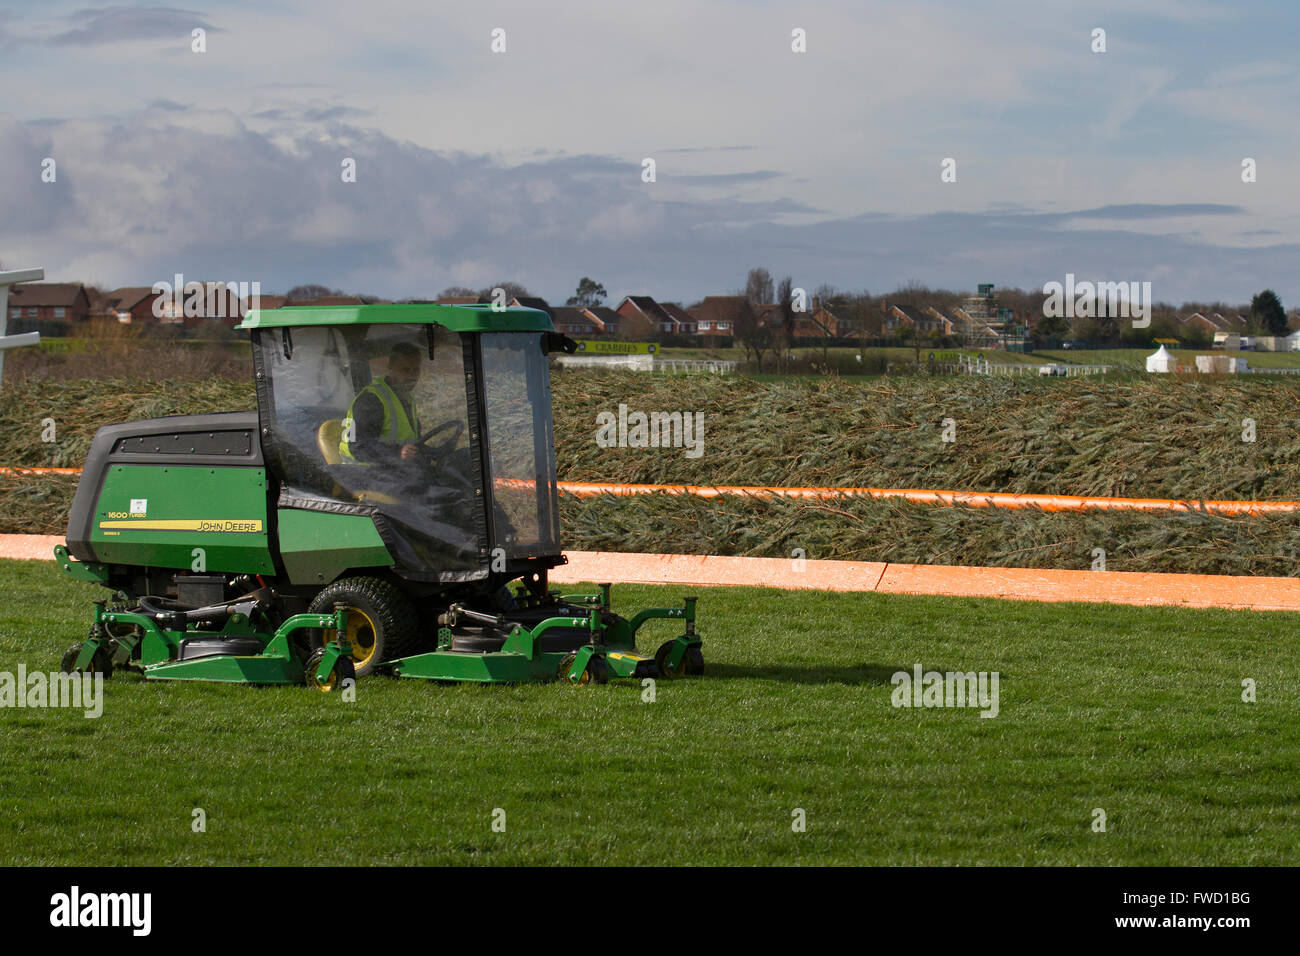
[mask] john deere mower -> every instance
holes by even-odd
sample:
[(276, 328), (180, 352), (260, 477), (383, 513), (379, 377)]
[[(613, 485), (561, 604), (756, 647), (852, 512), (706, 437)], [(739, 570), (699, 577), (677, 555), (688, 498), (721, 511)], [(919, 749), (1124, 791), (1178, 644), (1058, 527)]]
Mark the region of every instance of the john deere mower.
[[(103, 585), (113, 596), (97, 603), (89, 637), (64, 655), (65, 671), (140, 670), (146, 678), (275, 684), (303, 682), (328, 691), (350, 677), (385, 670), (397, 676), (450, 681), (515, 682), (563, 679), (576, 683), (603, 682), (611, 677), (681, 676), (703, 673), (693, 597), (678, 607), (645, 609), (627, 619), (613, 612), (607, 583), (595, 594), (562, 594), (548, 587), (548, 571), (566, 562), (560, 546), (548, 352), (575, 348), (541, 310), (482, 306), (370, 305), (252, 310), (243, 322), (253, 346), (258, 411), (170, 417), (103, 427), (92, 442), (70, 515), (65, 545), (54, 549), (63, 571)], [(684, 631), (645, 656), (636, 650), (637, 631), (654, 619), (681, 621)]]

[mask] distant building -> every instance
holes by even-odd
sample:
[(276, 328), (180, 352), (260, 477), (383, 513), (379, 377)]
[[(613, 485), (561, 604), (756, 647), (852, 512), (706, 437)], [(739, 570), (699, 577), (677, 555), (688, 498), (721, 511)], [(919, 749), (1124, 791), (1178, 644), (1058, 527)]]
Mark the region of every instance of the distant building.
[(107, 293), (104, 298), (107, 314), (123, 324), (157, 321), (153, 310), (158, 294), (154, 293), (152, 287), (123, 287)]
[(694, 316), (677, 306), (669, 304), (661, 304), (649, 296), (627, 296), (615, 310), (626, 319), (640, 318), (650, 322), (652, 327), (661, 334), (682, 335), (692, 335), (696, 333), (698, 322)]
[(81, 283), (22, 283), (11, 287), (8, 300), (9, 332), (46, 329), (53, 334), (65, 334), (73, 328), (87, 321), (91, 310), (90, 297)]
[(698, 333), (707, 336), (734, 336), (738, 325), (742, 325), (746, 320), (754, 315), (753, 308), (744, 296), (708, 296), (691, 308), (691, 314), (695, 317)]

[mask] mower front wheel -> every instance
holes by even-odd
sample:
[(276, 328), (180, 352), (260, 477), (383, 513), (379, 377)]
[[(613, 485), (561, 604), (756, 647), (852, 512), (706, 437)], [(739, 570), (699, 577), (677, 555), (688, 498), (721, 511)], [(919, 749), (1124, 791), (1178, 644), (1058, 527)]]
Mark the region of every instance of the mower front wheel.
[(305, 679), (308, 686), (324, 693), (330, 693), (341, 685), (344, 680), (350, 679), (355, 680), (356, 672), (352, 659), (346, 656), (340, 656), (331, 670), (329, 676), (322, 682), (317, 673), (325, 654), (325, 647), (320, 647), (309, 658), (305, 666)]
[[(608, 669), (603, 657), (593, 656), (576, 682), (579, 686), (591, 683), (604, 684), (608, 682)], [(569, 680), (569, 673), (576, 660), (576, 654), (568, 654), (562, 659), (557, 671), (557, 676), (562, 680)]]
[[(95, 652), (91, 660), (88, 672), (103, 674), (105, 678), (111, 677), (113, 672), (112, 656), (107, 647), (101, 645)], [(75, 643), (64, 654), (61, 661), (61, 672), (70, 674), (75, 672), (76, 662), (82, 651), (85, 643)]]
[(698, 676), (704, 673), (704, 661), (702, 652), (698, 646), (692, 646), (688, 648), (676, 667), (670, 668), (667, 661), (676, 641), (670, 640), (661, 645), (655, 655), (655, 660), (661, 676), (668, 678), (678, 678), (688, 676)]
[[(351, 660), (357, 676), (369, 675), (384, 661), (402, 657), (411, 652), (417, 642), (416, 610), (409, 598), (393, 584), (377, 578), (357, 577), (340, 580), (328, 586), (317, 595), (309, 607), (310, 613), (325, 614), (332, 613), (336, 604), (345, 604), (348, 610), (348, 624), (346, 633), (339, 636), (351, 652)], [(313, 630), (311, 640), (313, 650), (323, 647), (326, 639), (322, 632)]]

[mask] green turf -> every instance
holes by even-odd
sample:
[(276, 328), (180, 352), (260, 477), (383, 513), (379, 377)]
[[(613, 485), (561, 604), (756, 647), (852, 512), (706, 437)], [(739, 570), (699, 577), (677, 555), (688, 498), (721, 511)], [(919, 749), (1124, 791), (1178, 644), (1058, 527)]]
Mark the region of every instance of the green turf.
[[(1077, 350), (1047, 350), (1033, 353), (1045, 360), (1077, 364), (1095, 364), (1112, 366), (1118, 371), (1145, 371), (1145, 359), (1157, 350), (1153, 347), (1135, 349)], [(1223, 350), (1178, 348), (1172, 351), (1180, 364), (1194, 366), (1196, 355), (1225, 355), (1246, 360), (1250, 368), (1300, 368), (1300, 352), (1227, 351)]]
[[(775, 864), (1294, 864), (1300, 845), (1300, 730), (1294, 615), (770, 591), (616, 586), (617, 608), (672, 602), (698, 589), (708, 674), (701, 679), (659, 683), (656, 703), (643, 703), (639, 685), (476, 687), (363, 677), (355, 704), (300, 689), (146, 683), (131, 674), (113, 678), (98, 721), (67, 710), (0, 710), (0, 864), (299, 864), (562, 863)], [(64, 647), (83, 636), (91, 587), (68, 582), (50, 562), (0, 562), (0, 670), (52, 668)], [(893, 709), (889, 675), (919, 663), (928, 669), (1000, 672), (1001, 715), (983, 720), (974, 709)], [(1257, 680), (1259, 703), (1241, 702), (1242, 678)], [(207, 811), (207, 833), (190, 830), (195, 806)], [(1107, 811), (1107, 833), (1090, 829), (1094, 807)], [(807, 832), (791, 832), (795, 807), (807, 811)], [(506, 833), (492, 832), (493, 808), (505, 809)]]

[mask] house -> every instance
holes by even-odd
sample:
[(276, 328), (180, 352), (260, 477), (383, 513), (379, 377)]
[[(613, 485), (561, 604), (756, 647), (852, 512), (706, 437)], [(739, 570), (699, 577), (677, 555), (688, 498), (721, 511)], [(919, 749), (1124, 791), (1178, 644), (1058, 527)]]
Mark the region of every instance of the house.
[(691, 314), (695, 317), (698, 333), (707, 336), (733, 336), (738, 326), (754, 316), (754, 309), (743, 295), (733, 296), (707, 296), (691, 309)]
[(112, 290), (105, 295), (107, 314), (123, 324), (158, 321), (153, 314), (154, 302), (158, 297), (151, 287), (124, 287)]
[(1212, 337), (1227, 331), (1227, 326), (1205, 316), (1198, 311), (1180, 320), (1182, 326), (1187, 329), (1201, 332), (1208, 336)]
[(281, 304), (286, 307), (303, 306), (357, 306), (370, 303), (358, 296), (342, 295), (327, 295), (308, 300), (297, 300), (287, 299)]
[(932, 307), (928, 306), (922, 311), (927, 315), (933, 318), (940, 324), (939, 328), (942, 334), (947, 335), (952, 335), (955, 329), (955, 324), (951, 319)]
[(587, 337), (598, 334), (603, 331), (597, 322), (583, 309), (566, 306), (557, 306), (550, 309), (553, 324), (556, 331), (570, 336)]
[(912, 332), (919, 334), (947, 334), (945, 330), (951, 328), (951, 322), (933, 310), (927, 311), (917, 307), (908, 305), (890, 305), (886, 302), (882, 302), (882, 311), (884, 315), (883, 330), (886, 335), (897, 335)]
[(510, 306), (525, 307), (544, 311), (554, 319), (554, 309), (548, 304), (546, 300), (540, 297), (530, 296), (514, 297), (506, 304)]
[(596, 329), (595, 334), (610, 337), (616, 337), (620, 335), (622, 330), (622, 316), (614, 309), (604, 306), (592, 306), (581, 309), (582, 313), (592, 322)]
[(649, 296), (626, 296), (616, 310), (624, 319), (639, 319), (649, 322), (654, 330), (662, 334), (681, 335), (689, 335), (696, 334), (698, 323), (695, 317), (676, 305), (659, 303)]
[[(90, 297), (81, 283), (22, 283), (11, 287), (8, 300), (8, 316), (11, 333), (17, 331), (47, 330), (51, 334), (65, 334), (73, 327), (88, 321), (91, 309)], [(54, 326), (45, 323), (58, 323), (58, 332)], [(12, 323), (21, 323), (22, 328)]]
[(835, 338), (844, 333), (840, 321), (836, 316), (822, 305), (819, 298), (814, 296), (811, 310), (794, 312), (793, 337), (797, 339), (816, 339)]
[[(252, 307), (253, 297), (249, 295), (247, 301), (240, 296), (240, 288), (224, 282), (193, 282), (185, 282), (184, 288), (156, 297), (158, 301), (152, 302), (151, 313), (152, 320), (164, 325), (181, 325), (188, 330), (216, 321), (231, 329), (239, 324), (247, 310)], [(310, 302), (285, 302), (284, 304), (298, 305), (353, 304), (347, 297), (324, 297)], [(361, 304), (357, 298), (354, 303)]]

